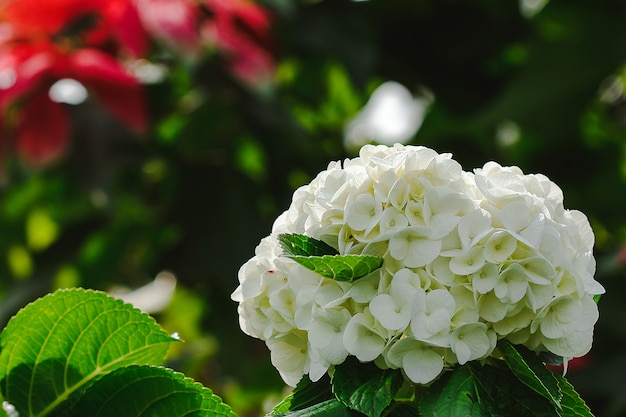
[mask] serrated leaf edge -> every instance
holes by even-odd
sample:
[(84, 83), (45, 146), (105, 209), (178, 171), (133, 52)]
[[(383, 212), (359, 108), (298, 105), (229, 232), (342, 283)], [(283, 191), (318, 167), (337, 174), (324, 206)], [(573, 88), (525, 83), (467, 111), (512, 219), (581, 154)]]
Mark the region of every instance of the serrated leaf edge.
[(552, 393), (545, 383), (544, 380), (539, 377), (526, 361), (523, 356), (514, 345), (508, 342), (503, 345), (509, 347), (506, 349), (511, 349), (527, 367), (534, 377), (535, 381), (539, 382), (540, 386), (542, 387), (544, 392), (539, 392), (532, 386), (527, 383), (527, 381), (520, 379), (505, 356), (505, 362), (515, 377), (526, 386), (538, 394), (550, 401), (550, 403), (556, 407), (558, 411), (562, 410), (561, 403), (563, 396), (558, 380), (555, 377), (555, 383), (556, 381), (559, 397), (554, 397)]
[[(161, 328), (154, 318), (132, 305), (110, 295), (102, 291), (91, 289), (75, 288), (60, 289), (36, 299), (30, 302), (16, 312), (9, 320), (0, 334), (0, 340), (16, 317), (36, 304), (43, 302), (51, 298), (60, 297), (64, 294), (70, 293), (81, 294), (92, 294), (105, 300), (111, 300), (118, 306), (138, 314), (145, 318), (152, 325)], [(98, 367), (71, 387), (67, 387), (67, 389), (39, 413), (33, 417), (40, 417), (45, 416), (51, 412), (71, 395), (97, 376), (105, 374), (114, 370), (116, 364), (124, 360), (129, 355), (124, 355), (110, 362), (104, 367)], [(33, 371), (31, 375), (28, 398), (32, 398), (33, 378), (34, 378), (37, 361), (33, 364)], [(134, 350), (130, 354), (134, 355), (142, 351), (166, 342), (160, 342)], [(52, 328), (56, 327), (61, 318), (70, 312), (70, 308), (57, 318)], [(21, 336), (10, 341), (12, 348), (20, 342)], [(90, 301), (91, 299), (84, 299), (72, 307), (72, 308)], [(10, 363), (14, 353), (13, 348), (9, 355), (9, 359), (7, 363)], [(180, 341), (173, 337), (169, 336), (169, 342)], [(5, 378), (9, 376), (9, 372), (1, 376)], [(24, 324), (30, 324), (34, 318), (29, 320)], [(46, 341), (52, 332), (49, 332), (45, 339)], [(85, 329), (91, 327), (93, 323), (90, 323)], [(38, 355), (41, 355), (42, 349), (40, 349)], [(30, 400), (28, 405), (30, 410), (31, 405)], [(70, 352), (73, 352), (74, 345)], [(70, 353), (66, 359), (70, 358)]]
[[(333, 279), (339, 281), (354, 281), (370, 274), (378, 269), (382, 266), (383, 258), (378, 256), (357, 254), (348, 254), (344, 255), (333, 255), (313, 256), (291, 255), (285, 256), (291, 259), (308, 269), (326, 278)], [(353, 272), (355, 269), (353, 266), (342, 260), (342, 258), (347, 259), (369, 259), (378, 261), (379, 265), (375, 268), (364, 274), (357, 274), (348, 279), (344, 279), (333, 272), (332, 276), (321, 273), (319, 269), (313, 268), (307, 265), (307, 261), (316, 259), (327, 260), (332, 260), (334, 262), (340, 262), (350, 268)]]

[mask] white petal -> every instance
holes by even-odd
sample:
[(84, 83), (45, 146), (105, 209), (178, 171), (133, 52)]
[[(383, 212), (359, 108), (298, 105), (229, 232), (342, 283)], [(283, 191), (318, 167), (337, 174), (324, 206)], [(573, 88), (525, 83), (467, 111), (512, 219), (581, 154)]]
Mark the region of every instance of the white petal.
[(344, 337), (344, 344), (349, 353), (354, 355), (360, 360), (364, 362), (374, 361), (383, 351), (387, 341), (375, 330), (373, 321), (366, 318), (363, 313), (357, 313), (350, 321), (345, 328)]
[(549, 285), (556, 276), (556, 270), (545, 258), (537, 257), (529, 258), (520, 261), (519, 264), (523, 267), (530, 282), (541, 285)]
[(389, 193), (388, 200), (394, 207), (398, 209), (402, 209), (408, 200), (410, 186), (404, 178), (399, 178), (393, 185)]
[(577, 322), (581, 319), (583, 307), (581, 302), (570, 296), (563, 296), (553, 301), (540, 312), (544, 316), (541, 321), (540, 328), (541, 332), (545, 337), (553, 339), (560, 338), (575, 330), (577, 326)]
[(451, 258), (450, 263), (450, 270), (454, 273), (460, 275), (470, 275), (481, 269), (485, 263), (485, 259), (483, 256), (484, 251), (482, 247), (475, 246), (466, 250)]
[(417, 226), (413, 226), (396, 233), (392, 236), (389, 242), (389, 250), (392, 257), (400, 261), (404, 261), (405, 266), (411, 268), (415, 268), (423, 266), (433, 261), (439, 255), (441, 247), (441, 240), (430, 240), (430, 231), (426, 228)]
[(386, 328), (390, 330), (402, 330), (407, 327), (411, 317), (411, 305), (407, 303), (403, 305), (399, 303), (402, 301), (394, 299), (391, 295), (385, 294), (380, 294), (373, 299), (370, 304), (370, 310), (373, 316)]
[(529, 207), (523, 199), (518, 199), (504, 206), (502, 213), (502, 221), (505, 227), (509, 230), (518, 233), (532, 222), (531, 215)]
[(488, 263), (483, 265), (483, 267), (475, 273), (471, 277), (472, 286), (477, 293), (481, 294), (485, 294), (493, 289), (497, 280), (499, 276), (499, 271), (498, 266), (492, 263)]
[(295, 386), (301, 378), (308, 370), (308, 352), (306, 336), (301, 333), (290, 333), (286, 335), (275, 339), (268, 340), (267, 344), (271, 352), (271, 361), (273, 365), (279, 372), (285, 383), (291, 386)]
[(543, 338), (542, 341), (545, 347), (551, 352), (559, 356), (571, 358), (583, 356), (589, 352), (591, 348), (593, 339), (593, 329), (583, 331), (575, 331), (563, 337), (555, 339)]
[(403, 212), (396, 208), (392, 206), (386, 208), (383, 212), (380, 222), (380, 233), (386, 233), (392, 231), (399, 230), (407, 227), (409, 223), (408, 219), (403, 213)]
[(444, 362), (442, 356), (434, 350), (434, 348), (424, 343), (411, 338), (405, 338), (395, 343), (388, 351), (387, 356), (390, 363), (397, 367), (401, 367), (412, 382), (422, 384), (426, 384), (434, 380), (440, 374), (443, 369)]
[(491, 217), (488, 212), (480, 209), (476, 209), (471, 211), (460, 219), (458, 225), (458, 233), (462, 244), (465, 249), (473, 245), (492, 230), (491, 223)]
[(494, 287), (495, 294), (502, 302), (512, 304), (516, 303), (524, 297), (528, 288), (527, 276), (525, 270), (521, 265), (514, 263), (502, 271)]
[(479, 315), (486, 320), (492, 322), (496, 322), (502, 320), (506, 315), (508, 309), (508, 305), (502, 302), (495, 296), (494, 292), (490, 292), (480, 297), (478, 305)]
[(453, 331), (451, 340), (451, 348), (457, 356), (459, 364), (463, 365), (465, 363), (485, 356), (491, 352), (495, 346), (495, 344), (492, 345), (491, 340), (488, 334), (489, 330), (484, 323), (469, 323), (459, 327)]
[(489, 262), (498, 264), (503, 262), (512, 255), (517, 247), (517, 239), (507, 231), (499, 230), (489, 237), (489, 238), (485, 244), (484, 253), (485, 259)]
[(351, 202), (349, 202), (346, 208), (345, 217), (346, 222), (352, 229), (360, 231), (367, 230), (371, 230), (378, 222), (382, 213), (382, 204), (375, 199), (371, 194), (360, 194)]

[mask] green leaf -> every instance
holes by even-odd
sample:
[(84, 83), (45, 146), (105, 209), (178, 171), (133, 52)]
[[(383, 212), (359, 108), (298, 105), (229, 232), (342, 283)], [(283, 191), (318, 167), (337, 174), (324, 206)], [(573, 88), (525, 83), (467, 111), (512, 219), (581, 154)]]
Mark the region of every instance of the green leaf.
[(560, 402), (562, 397), (558, 382), (553, 372), (547, 369), (545, 365), (537, 355), (526, 348), (522, 346), (514, 346), (510, 342), (502, 340), (499, 344), (499, 348), (509, 368), (518, 379), (528, 387), (548, 400), (557, 409), (561, 410)]
[(563, 397), (561, 401), (562, 410), (561, 417), (594, 417), (590, 409), (575, 390), (573, 386), (563, 377), (556, 375), (560, 389), (563, 394)]
[(338, 253), (336, 250), (326, 243), (308, 236), (300, 234), (280, 234), (278, 237), (281, 246), (287, 255), (296, 256), (313, 256), (334, 255)]
[(0, 390), (4, 398), (16, 407), (22, 417), (40, 417), (48, 415), (71, 395), (101, 376), (118, 368), (132, 364), (150, 364), (159, 365), (164, 361), (170, 342), (174, 340), (149, 316), (132, 307), (101, 292), (79, 289), (57, 291), (31, 303), (10, 320), (0, 337)]
[(143, 365), (141, 366), (128, 366), (111, 372), (95, 382), (87, 389), (74, 406), (69, 409), (65, 416), (116, 417), (140, 417), (157, 416), (180, 417), (186, 416), (203, 417), (223, 416), (228, 417), (237, 417), (228, 405), (224, 404), (221, 399), (206, 388), (181, 374), (165, 368)]
[(331, 399), (335, 398), (331, 390), (330, 378), (326, 375), (315, 383), (313, 383), (306, 374), (298, 383), (291, 393), (277, 405), (274, 408), (270, 416), (281, 415), (289, 411), (301, 410), (325, 401)]
[(469, 366), (461, 366), (453, 371), (445, 374), (432, 384), (419, 404), (419, 409), (422, 417), (456, 417), (461, 416), (476, 417), (489, 416), (483, 410), (476, 392), (474, 377), (470, 371)]
[(401, 386), (404, 379), (400, 370), (388, 369), (384, 370), (371, 363), (361, 363), (355, 358), (350, 358), (340, 365), (336, 366), (332, 379), (333, 391), (338, 399), (347, 406), (371, 417), (379, 417), (390, 404), (394, 396)]
[(483, 365), (473, 362), (467, 365), (473, 377), (477, 396), (485, 416), (498, 417), (509, 417), (513, 415), (517, 417), (559, 417), (559, 410), (545, 398), (529, 388), (516, 378), (509, 368), (504, 364), (499, 366), (491, 365)]
[(555, 354), (551, 352), (543, 351), (545, 352), (540, 352), (538, 356), (539, 356), (540, 360), (547, 364), (553, 365), (556, 366), (562, 366), (564, 363), (563, 357)]
[(353, 281), (369, 274), (382, 266), (383, 261), (382, 257), (366, 255), (325, 255), (312, 257), (304, 256), (291, 256), (289, 257), (307, 268), (325, 277), (339, 281)]
[(269, 415), (273, 417), (348, 417), (353, 417), (362, 415), (350, 409), (334, 397), (333, 399), (327, 400), (321, 403), (308, 407), (305, 409), (283, 413), (271, 414)]
[(419, 409), (417, 404), (413, 402), (393, 402), (390, 406), (385, 409), (383, 416), (386, 417), (420, 417)]
[(287, 256), (309, 269), (325, 277), (341, 281), (353, 281), (369, 274), (380, 267), (383, 261), (382, 257), (366, 255), (339, 255), (336, 250), (327, 244), (319, 240), (300, 234), (279, 234), (278, 239)]

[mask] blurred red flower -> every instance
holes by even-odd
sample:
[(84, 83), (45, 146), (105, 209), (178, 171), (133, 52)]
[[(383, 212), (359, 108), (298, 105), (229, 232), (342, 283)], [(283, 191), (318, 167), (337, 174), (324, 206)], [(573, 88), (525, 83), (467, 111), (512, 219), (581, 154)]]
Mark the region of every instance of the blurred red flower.
[(127, 0), (52, 0), (45, 2), (30, 0), (0, 1), (0, 112), (1, 155), (2, 159), (13, 150), (32, 166), (39, 166), (50, 162), (61, 156), (67, 147), (70, 127), (64, 105), (52, 100), (49, 95), (50, 87), (59, 80), (72, 79), (79, 82), (113, 114), (133, 129), (140, 131), (147, 127), (142, 89), (135, 78), (128, 73), (116, 57), (121, 54), (139, 56), (145, 47), (145, 37), (135, 10)]
[(223, 54), (232, 73), (243, 82), (254, 87), (260, 86), (270, 81), (274, 71), (275, 63), (271, 33), (271, 21), (269, 13), (259, 5), (246, 0), (136, 0), (140, 17), (147, 31), (156, 38), (167, 44), (174, 46), (187, 55), (199, 53), (202, 48), (214, 49)]
[(204, 37), (214, 42), (218, 49), (226, 54), (233, 73), (243, 81), (252, 85), (262, 84), (270, 80), (275, 68), (270, 16), (265, 9), (247, 0), (205, 0), (206, 7), (214, 15), (207, 20), (202, 29)]
[(136, 9), (130, 0), (48, 0), (44, 2), (35, 0), (0, 0), (0, 44), (15, 43), (36, 43), (48, 40), (71, 48), (82, 47), (96, 47), (114, 53), (119, 52), (136, 56), (142, 55), (146, 45), (146, 37), (137, 15)]
[(178, 48), (185, 54), (193, 54), (197, 53), (200, 46), (200, 40), (198, 28), (200, 20), (200, 11), (199, 4), (193, 0), (135, 0), (141, 21), (146, 29), (152, 36), (169, 45)]
[(140, 58), (145, 53), (148, 33), (189, 55), (197, 55), (204, 49), (212, 49), (222, 54), (231, 72), (243, 82), (253, 87), (259, 87), (270, 81), (275, 66), (270, 31), (270, 17), (266, 10), (247, 0), (52, 0), (42, 2), (35, 0), (0, 0), (0, 161), (13, 150), (31, 165), (37, 166), (52, 162), (64, 153), (68, 143), (70, 125), (65, 106), (50, 97), (49, 91), (59, 80), (70, 79), (79, 82), (91, 96), (132, 129), (140, 131), (147, 127), (143, 91), (137, 80), (125, 68), (121, 60), (127, 58)]

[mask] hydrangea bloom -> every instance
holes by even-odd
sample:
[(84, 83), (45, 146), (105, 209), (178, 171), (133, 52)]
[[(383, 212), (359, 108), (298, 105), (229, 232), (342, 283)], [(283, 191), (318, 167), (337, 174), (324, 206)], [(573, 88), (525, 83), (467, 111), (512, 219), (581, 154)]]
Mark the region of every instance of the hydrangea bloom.
[[(362, 362), (374, 361), (379, 367), (400, 368), (411, 381), (424, 384), (433, 381), (446, 367), (491, 356), (498, 340), (505, 339), (538, 352), (546, 350), (565, 358), (580, 357), (589, 351), (598, 311), (593, 297), (605, 290), (594, 280), (595, 262), (592, 253), (594, 237), (586, 217), (578, 211), (564, 209), (562, 191), (544, 175), (524, 175), (520, 169), (490, 162), (470, 174), (449, 156), (424, 147), (397, 145), (393, 147), (366, 145), (355, 159), (332, 163), (309, 184), (295, 191), (290, 208), (276, 220), (271, 235), (262, 240), (254, 257), (242, 266), (233, 300), (238, 301), (241, 327), (247, 334), (265, 340), (271, 351), (272, 361), (287, 384), (295, 385), (305, 373), (314, 381), (352, 354)], [(335, 248), (339, 254), (364, 254), (380, 256), (384, 260), (381, 268), (353, 282), (336, 281), (316, 274), (283, 254), (278, 236), (285, 233), (298, 233), (318, 239)]]

